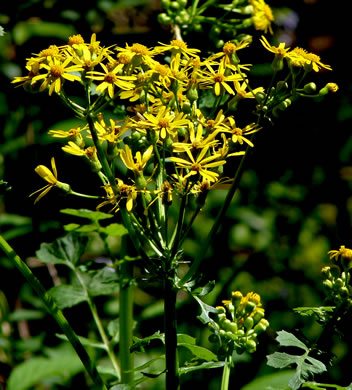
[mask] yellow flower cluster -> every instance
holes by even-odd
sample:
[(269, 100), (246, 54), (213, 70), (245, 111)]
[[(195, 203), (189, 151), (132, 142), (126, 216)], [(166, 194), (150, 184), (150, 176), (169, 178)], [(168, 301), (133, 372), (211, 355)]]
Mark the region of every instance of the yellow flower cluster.
[[(28, 75), (15, 78), (12, 82), (31, 90), (43, 91), (48, 90), (49, 95), (56, 93), (84, 122), (81, 127), (67, 131), (51, 129), (50, 134), (58, 138), (65, 138), (69, 141), (62, 149), (67, 153), (85, 158), (101, 178), (105, 192), (103, 201), (98, 207), (110, 204), (118, 211), (120, 200), (124, 200), (129, 212), (136, 204), (137, 194), (142, 193), (144, 211), (158, 198), (172, 202), (173, 194), (203, 196), (213, 185), (231, 181), (223, 175), (224, 165), (234, 157), (244, 155), (246, 148), (254, 147), (251, 136), (260, 129), (260, 111), (256, 122), (239, 123), (242, 119), (237, 117), (236, 111), (240, 102), (247, 99), (253, 99), (258, 103), (257, 108), (265, 110), (264, 116), (269, 114), (268, 107), (274, 112), (291, 104), (286, 91), (282, 94), (282, 88), (272, 88), (270, 96), (266, 96), (263, 87), (252, 88), (248, 80), (247, 73), (251, 65), (241, 65), (237, 52), (250, 46), (251, 40), (233, 41), (224, 44), (222, 50), (202, 59), (198, 49), (188, 47), (186, 42), (175, 39), (151, 48), (137, 42), (123, 47), (115, 46), (103, 47), (93, 34), (89, 42), (85, 42), (81, 35), (70, 36), (66, 45), (58, 46), (53, 45), (28, 59), (26, 66)], [(332, 69), (321, 62), (319, 57), (300, 48), (291, 49), (280, 43), (278, 47), (271, 45), (263, 36), (261, 41), (265, 48), (275, 55), (273, 69), (281, 71), (284, 57), (291, 66), (301, 66), (306, 70)], [(70, 82), (80, 83), (86, 102), (83, 107), (70, 98)], [(106, 120), (103, 113), (107, 105), (122, 108), (123, 115), (112, 117)], [(252, 0), (252, 7), (270, 20), (270, 12), (262, 1)], [(115, 168), (122, 165), (126, 168), (127, 178), (114, 177)], [(39, 199), (53, 186), (59, 186), (52, 180)], [(336, 92), (337, 86), (330, 83), (325, 89)], [(291, 94), (299, 93), (303, 96), (307, 92), (298, 89)], [(109, 168), (102, 160), (103, 149)], [(211, 104), (202, 104), (205, 98), (210, 98)]]
[(247, 352), (252, 353), (255, 351), (258, 343), (257, 336), (263, 332), (268, 328), (269, 323), (264, 317), (265, 313), (262, 307), (260, 295), (251, 291), (245, 296), (239, 291), (233, 291), (231, 299), (223, 301), (224, 306), (218, 306), (217, 320), (213, 323), (209, 323), (210, 329), (215, 333), (210, 336), (210, 341), (216, 342), (220, 340), (223, 347), (226, 346), (226, 352), (231, 354), (235, 349), (237, 353)]
[[(235, 52), (248, 46), (249, 42), (227, 43), (223, 50), (204, 59), (200, 59), (198, 49), (188, 47), (184, 41), (176, 40), (151, 48), (138, 43), (124, 47), (102, 47), (94, 34), (87, 44), (80, 35), (69, 37), (68, 44), (59, 47), (53, 45), (28, 59), (26, 67), (29, 72), (27, 76), (14, 78), (13, 82), (33, 90), (48, 90), (49, 94), (57, 93), (83, 120), (90, 116), (94, 118), (94, 127), (100, 144), (107, 144), (108, 158), (111, 164), (123, 163), (132, 175), (132, 183), (123, 185), (124, 190), (116, 195), (116, 189), (122, 188), (122, 179), (116, 178), (117, 185), (114, 192), (102, 173), (106, 195), (103, 204), (111, 203), (116, 211), (120, 199), (127, 199), (129, 212), (138, 192), (149, 193), (149, 199), (164, 196), (167, 187), (167, 198), (171, 201), (173, 192), (197, 195), (220, 180), (223, 166), (230, 157), (244, 155), (243, 145), (253, 147), (249, 136), (261, 128), (255, 123), (246, 123), (242, 126), (238, 124), (233, 115), (225, 115), (222, 102), (232, 98), (237, 100), (252, 99), (261, 88), (247, 90), (248, 81), (244, 71), (248, 69), (234, 61)], [(67, 139), (69, 143), (61, 149), (70, 154), (87, 158), (96, 172), (101, 169), (96, 148), (91, 143), (91, 129), (84, 123), (81, 127), (67, 131), (51, 129), (52, 136)], [(101, 111), (110, 99), (127, 105), (125, 118), (105, 120)], [(86, 107), (82, 107), (70, 100), (68, 90), (72, 81), (78, 81), (86, 91), (89, 98)], [(207, 90), (214, 98), (214, 108), (205, 112), (198, 104), (200, 94)], [(152, 177), (156, 169), (163, 168), (163, 181), (156, 186)], [(158, 57), (164, 58), (166, 54), (170, 61), (158, 61)]]

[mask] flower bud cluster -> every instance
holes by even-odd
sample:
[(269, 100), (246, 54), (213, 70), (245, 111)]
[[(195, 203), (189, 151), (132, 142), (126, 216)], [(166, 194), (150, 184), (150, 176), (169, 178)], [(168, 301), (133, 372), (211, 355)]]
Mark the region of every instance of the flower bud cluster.
[(210, 327), (213, 333), (208, 339), (212, 342), (220, 342), (220, 350), (226, 354), (230, 354), (234, 351), (241, 354), (245, 351), (251, 353), (255, 352), (258, 343), (257, 336), (265, 331), (269, 327), (269, 322), (264, 317), (264, 310), (262, 307), (259, 294), (251, 292), (245, 296), (239, 291), (232, 291), (232, 300), (223, 301), (224, 306), (217, 306), (218, 312), (215, 324), (210, 323)]
[(351, 306), (352, 302), (352, 287), (350, 284), (350, 270), (352, 267), (352, 250), (345, 247), (346, 246), (342, 246), (337, 250), (333, 250), (329, 251), (330, 259), (334, 259), (337, 263), (330, 266), (323, 267), (322, 271), (323, 284), (327, 292), (328, 297), (336, 304), (342, 303), (347, 301)]

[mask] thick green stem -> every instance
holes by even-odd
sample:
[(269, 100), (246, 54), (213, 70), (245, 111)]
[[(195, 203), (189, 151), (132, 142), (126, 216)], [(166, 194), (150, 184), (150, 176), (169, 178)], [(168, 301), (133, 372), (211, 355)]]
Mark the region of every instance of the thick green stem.
[(180, 389), (177, 344), (177, 332), (176, 309), (176, 295), (177, 293), (174, 289), (172, 280), (166, 275), (164, 283), (165, 298), (164, 301), (164, 323), (165, 333), (166, 377), (166, 390), (178, 390)]
[(134, 388), (134, 359), (133, 355), (130, 351), (133, 339), (133, 286), (131, 282), (133, 278), (133, 266), (127, 262), (122, 262), (120, 269), (120, 310), (119, 323), (120, 327), (119, 340), (119, 352), (121, 372), (121, 381), (123, 384), (127, 384)]
[(229, 385), (230, 373), (233, 363), (232, 365), (232, 356), (227, 356), (225, 362), (225, 364), (223, 370), (221, 386), (221, 390), (227, 390), (229, 389)]
[(57, 306), (50, 295), (46, 291), (40, 282), (25, 263), (21, 259), (4, 239), (0, 234), (0, 246), (8, 257), (19, 270), (44, 303), (49, 313), (54, 319), (60, 327), (64, 333), (84, 365), (87, 373), (93, 381), (93, 383), (103, 390), (108, 390), (98, 373), (89, 356), (79, 340), (77, 336), (67, 321), (63, 313)]

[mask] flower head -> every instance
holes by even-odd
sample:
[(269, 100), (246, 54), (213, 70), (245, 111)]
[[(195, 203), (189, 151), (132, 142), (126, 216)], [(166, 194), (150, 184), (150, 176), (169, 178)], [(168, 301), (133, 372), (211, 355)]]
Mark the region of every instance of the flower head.
[(48, 184), (40, 189), (29, 195), (32, 196), (40, 192), (39, 196), (35, 199), (34, 204), (35, 204), (43, 197), (54, 187), (58, 187), (62, 189), (67, 192), (71, 191), (70, 190), (70, 186), (65, 183), (59, 182), (57, 178), (57, 171), (54, 157), (51, 158), (51, 165), (52, 171), (44, 165), (40, 165), (35, 168), (35, 172), (47, 182)]

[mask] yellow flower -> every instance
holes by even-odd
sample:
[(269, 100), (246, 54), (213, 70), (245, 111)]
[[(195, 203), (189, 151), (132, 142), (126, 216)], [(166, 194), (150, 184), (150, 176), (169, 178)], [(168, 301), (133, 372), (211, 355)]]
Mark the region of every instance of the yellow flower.
[(144, 116), (147, 119), (138, 122), (138, 126), (140, 126), (143, 128), (148, 128), (152, 129), (156, 131), (160, 134), (161, 139), (165, 139), (168, 133), (169, 134), (174, 137), (177, 133), (177, 129), (184, 126), (187, 126), (190, 121), (186, 119), (183, 113), (175, 113), (170, 111), (167, 107), (163, 106), (156, 115), (149, 113), (145, 113)]
[(95, 146), (90, 146), (86, 148), (81, 147), (75, 143), (71, 141), (69, 141), (67, 146), (62, 147), (62, 150), (70, 154), (77, 156), (81, 156), (87, 158), (92, 168), (95, 172), (99, 172), (100, 171), (102, 167), (97, 154), (97, 150)]
[[(109, 124), (106, 124), (103, 117), (101, 113), (98, 116), (98, 121), (95, 122), (95, 127), (97, 131), (98, 137), (101, 141), (105, 140), (109, 143), (118, 143), (122, 140), (120, 138), (128, 129), (126, 121), (120, 125), (120, 122), (114, 120), (110, 118), (109, 120)], [(88, 134), (88, 138), (92, 138), (90, 134)]]
[(86, 125), (87, 126), (81, 127), (73, 128), (67, 131), (61, 130), (49, 130), (49, 134), (56, 138), (68, 138), (76, 144), (81, 148), (84, 147), (84, 139), (81, 133), (82, 131), (86, 130), (88, 126)]
[(340, 256), (341, 256), (345, 258), (345, 259), (352, 260), (352, 250), (347, 248), (343, 245), (341, 246), (340, 246), (339, 250), (332, 250), (328, 252), (330, 259), (336, 258), (337, 261)]
[(216, 132), (211, 134), (205, 138), (203, 136), (203, 127), (200, 122), (197, 127), (197, 131), (195, 133), (194, 125), (191, 121), (189, 124), (189, 142), (174, 142), (172, 146), (173, 146), (173, 152), (177, 153), (184, 152), (188, 149), (189, 150), (203, 149), (206, 146), (215, 146), (218, 141), (213, 138), (216, 136)]
[(78, 65), (74, 65), (68, 66), (71, 62), (71, 58), (66, 58), (64, 62), (62, 62), (55, 58), (48, 57), (48, 64), (41, 63), (41, 69), (44, 68), (48, 71), (46, 74), (41, 74), (36, 76), (32, 78), (32, 84), (40, 80), (44, 80), (39, 90), (42, 91), (49, 86), (49, 95), (51, 96), (53, 92), (59, 93), (62, 88), (63, 80), (76, 81), (81, 81), (81, 76), (71, 74), (70, 72), (76, 72), (83, 71), (82, 67)]
[(241, 85), (237, 80), (235, 81), (234, 82), (234, 86), (238, 96), (241, 98), (255, 98), (256, 93), (260, 92), (264, 92), (264, 88), (262, 87), (255, 88), (254, 90), (250, 91), (246, 91), (246, 90), (248, 86), (248, 82), (246, 79)]
[(116, 47), (117, 51), (121, 53), (118, 58), (120, 59), (122, 54), (126, 57), (124, 58), (129, 58), (131, 63), (135, 66), (139, 65), (143, 62), (149, 63), (153, 62), (153, 61), (152, 57), (159, 53), (154, 49), (150, 49), (148, 48), (144, 45), (139, 43), (135, 43), (131, 46), (129, 46), (126, 42), (126, 48)]
[(225, 73), (227, 68), (221, 62), (218, 66), (217, 72), (211, 66), (211, 65), (206, 62), (205, 64), (210, 72), (205, 72), (206, 76), (202, 79), (201, 83), (205, 85), (213, 84), (215, 96), (219, 96), (222, 90), (224, 90), (230, 94), (234, 95), (235, 94), (234, 90), (230, 87), (228, 83), (237, 80), (241, 80), (242, 76), (238, 74), (232, 74), (228, 75)]
[(138, 174), (143, 171), (143, 170), (152, 156), (153, 154), (153, 145), (150, 145), (147, 149), (143, 154), (143, 156), (138, 150), (136, 153), (135, 158), (134, 160), (132, 152), (128, 145), (125, 145), (125, 150), (121, 149), (120, 152), (120, 156), (123, 162), (127, 168), (131, 170), (135, 173)]
[(18, 76), (13, 78), (15, 79), (10, 82), (13, 83), (21, 83), (15, 87), (17, 87), (21, 86), (25, 87), (29, 86), (29, 85), (33, 87), (35, 83), (33, 82), (33, 78), (39, 75), (40, 69), (40, 65), (37, 61), (32, 63), (27, 63), (26, 68), (29, 72), (26, 76)]
[(155, 50), (159, 52), (170, 51), (172, 52), (172, 55), (181, 54), (182, 54), (187, 58), (197, 56), (197, 53), (201, 51), (198, 49), (190, 48), (189, 49), (186, 42), (179, 40), (173, 40), (168, 44), (164, 44), (160, 42), (159, 43), (163, 46), (159, 46), (155, 47)]
[(110, 71), (105, 64), (101, 63), (100, 64), (103, 69), (105, 73), (96, 71), (92, 71), (88, 72), (86, 77), (99, 81), (103, 81), (97, 86), (96, 90), (102, 93), (107, 89), (110, 97), (112, 100), (114, 97), (114, 90), (115, 86), (123, 90), (129, 90), (134, 89), (135, 85), (129, 81), (137, 80), (135, 76), (130, 76), (116, 75), (122, 69), (124, 65), (122, 64), (117, 65), (114, 69)]
[(269, 30), (270, 33), (273, 34), (273, 29), (272, 31), (271, 23), (273, 22), (274, 18), (272, 11), (269, 5), (266, 4), (264, 0), (249, 0), (249, 2), (253, 7), (253, 16), (252, 16), (255, 29), (258, 30), (262, 30), (265, 34)]
[(223, 132), (228, 132), (232, 134), (231, 138), (233, 143), (237, 143), (237, 142), (242, 145), (244, 141), (248, 145), (252, 147), (254, 146), (252, 142), (248, 139), (245, 136), (256, 132), (260, 130), (260, 127), (254, 123), (248, 125), (242, 129), (237, 127), (235, 121), (233, 117), (228, 117), (229, 126), (227, 130)]
[(206, 154), (210, 146), (205, 146), (195, 160), (191, 152), (187, 148), (186, 150), (189, 160), (177, 157), (170, 157), (170, 160), (175, 162), (179, 167), (189, 169), (189, 173), (184, 176), (184, 180), (191, 176), (200, 174), (202, 177), (210, 182), (214, 182), (217, 181), (219, 174), (216, 172), (207, 170), (210, 168), (214, 168), (225, 164), (227, 162), (224, 160), (213, 161), (218, 159), (220, 155), (219, 154), (215, 154), (205, 157)]
[(315, 54), (307, 52), (306, 50), (298, 47), (296, 47), (290, 52), (288, 56), (294, 66), (299, 66), (303, 67), (307, 70), (311, 70), (311, 69), (317, 72), (321, 69), (332, 70), (331, 66), (322, 63), (319, 56)]
[(281, 42), (278, 47), (269, 44), (269, 43), (265, 37), (263, 35), (260, 40), (260, 41), (266, 49), (274, 54), (275, 54), (275, 56), (283, 58), (288, 56), (288, 51), (289, 53), (290, 48), (285, 48), (285, 42)]
[(35, 204), (44, 196), (54, 187), (56, 186), (62, 189), (67, 192), (71, 191), (70, 190), (70, 186), (65, 183), (59, 182), (57, 178), (57, 171), (54, 157), (51, 157), (51, 163), (52, 171), (44, 165), (40, 165), (35, 168), (35, 172), (47, 182), (49, 183), (45, 186), (29, 195), (32, 196), (40, 192), (39, 196), (35, 199), (34, 204)]

